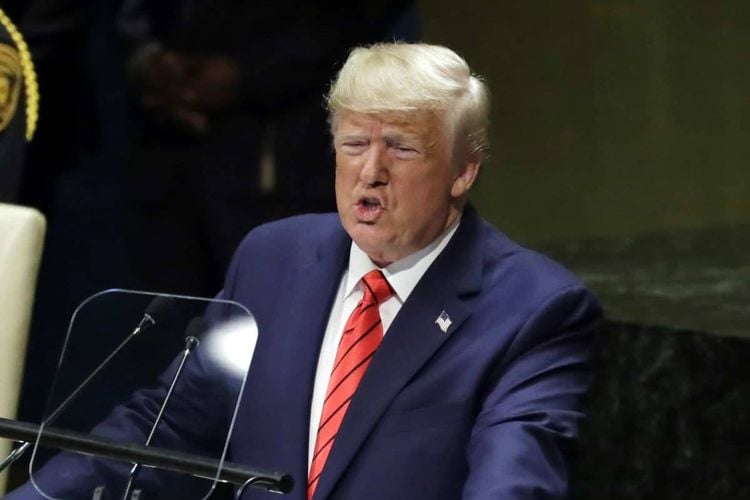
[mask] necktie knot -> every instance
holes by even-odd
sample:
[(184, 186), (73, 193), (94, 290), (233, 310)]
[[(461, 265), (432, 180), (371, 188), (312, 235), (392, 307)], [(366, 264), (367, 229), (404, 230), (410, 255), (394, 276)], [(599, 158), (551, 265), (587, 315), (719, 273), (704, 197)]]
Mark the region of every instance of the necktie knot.
[(380, 270), (375, 269), (369, 272), (362, 278), (365, 289), (365, 300), (369, 299), (377, 304), (381, 304), (391, 296), (393, 292), (387, 280)]

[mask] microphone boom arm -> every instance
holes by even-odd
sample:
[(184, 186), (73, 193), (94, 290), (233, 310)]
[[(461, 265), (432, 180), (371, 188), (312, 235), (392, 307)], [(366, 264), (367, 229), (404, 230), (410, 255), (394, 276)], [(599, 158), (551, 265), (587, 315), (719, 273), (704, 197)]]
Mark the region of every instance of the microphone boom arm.
[(248, 482), (251, 486), (261, 488), (273, 493), (288, 493), (293, 488), (293, 478), (287, 473), (265, 471), (229, 462), (224, 462), (194, 454), (135, 444), (128, 444), (101, 437), (95, 437), (85, 434), (46, 427), (40, 437), (38, 425), (4, 418), (0, 418), (0, 437), (21, 441), (32, 442), (39, 438), (41, 445), (77, 453), (88, 454), (146, 466), (188, 474), (198, 477), (241, 485)]

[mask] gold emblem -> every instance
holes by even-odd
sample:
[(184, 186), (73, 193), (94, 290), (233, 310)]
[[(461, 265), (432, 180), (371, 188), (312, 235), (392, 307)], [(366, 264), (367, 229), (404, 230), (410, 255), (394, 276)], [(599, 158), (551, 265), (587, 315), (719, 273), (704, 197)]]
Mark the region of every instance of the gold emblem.
[[(17, 103), (17, 95), (14, 101), (13, 96), (13, 91), (19, 92), (22, 85), (25, 90), (26, 138), (29, 142), (33, 137), (38, 119), (39, 105), (39, 95), (36, 75), (28, 46), (14, 24), (0, 8), (0, 24), (8, 33), (16, 48), (0, 44), (4, 55), (0, 56), (0, 80), (4, 80), (3, 75), (4, 67), (2, 61), (15, 59), (16, 63), (9, 66), (11, 68), (17, 67), (19, 59), (23, 81), (23, 86), (20, 82), (20, 76), (2, 83), (7, 90), (3, 91), (5, 100), (0, 100), (0, 103), (6, 103), (7, 109), (11, 111), (7, 115), (9, 121), (15, 111), (15, 106), (10, 110), (9, 104)], [(4, 115), (0, 114), (0, 132), (7, 126), (7, 122), (4, 123)], [(10, 53), (6, 54), (9, 49)]]
[(18, 52), (12, 47), (8, 45), (0, 43), (0, 133), (10, 124), (16, 111), (20, 92), (22, 85), (22, 69)]

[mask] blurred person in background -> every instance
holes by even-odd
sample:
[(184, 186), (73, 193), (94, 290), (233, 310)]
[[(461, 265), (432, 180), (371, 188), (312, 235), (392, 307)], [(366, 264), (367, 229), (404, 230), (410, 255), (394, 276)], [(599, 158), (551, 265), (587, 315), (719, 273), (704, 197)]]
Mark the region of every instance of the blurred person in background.
[(249, 229), (263, 222), (301, 212), (334, 210), (332, 148), (326, 128), (326, 113), (320, 97), (352, 46), (390, 38), (413, 38), (416, 34), (415, 23), (403, 30), (403, 18), (415, 19), (412, 2), (307, 2), (299, 0), (275, 1), (196, 1), (146, 2), (142, 0), (126, 0), (117, 23), (128, 41), (129, 67), (140, 112), (137, 117), (132, 179), (135, 215), (132, 253), (140, 288), (203, 295), (217, 289), (235, 246)]

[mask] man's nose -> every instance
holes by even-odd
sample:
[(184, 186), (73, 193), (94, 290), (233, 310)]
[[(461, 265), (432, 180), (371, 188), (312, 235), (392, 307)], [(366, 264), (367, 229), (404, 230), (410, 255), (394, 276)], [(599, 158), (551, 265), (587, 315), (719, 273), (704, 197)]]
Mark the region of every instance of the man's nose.
[(378, 185), (388, 183), (388, 169), (386, 152), (381, 145), (374, 144), (367, 151), (365, 160), (360, 172), (360, 180), (367, 185)]

